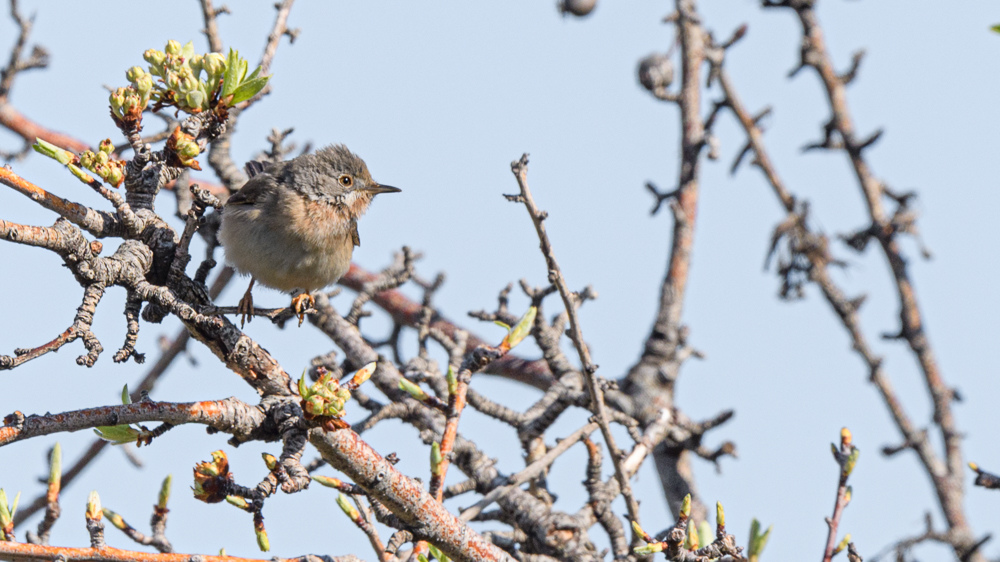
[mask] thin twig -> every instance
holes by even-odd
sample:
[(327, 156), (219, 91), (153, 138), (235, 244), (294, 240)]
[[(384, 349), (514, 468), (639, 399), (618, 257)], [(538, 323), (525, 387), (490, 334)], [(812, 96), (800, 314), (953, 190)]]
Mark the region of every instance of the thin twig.
[(543, 222), (548, 214), (538, 211), (527, 183), (528, 154), (524, 154), (519, 160), (512, 162), (511, 167), (520, 188), (519, 199), (524, 205), (534, 225), (548, 269), (548, 281), (557, 287), (569, 319), (569, 335), (578, 353), (585, 382), (591, 400), (590, 409), (595, 415), (611, 457), (622, 495), (625, 500), (629, 516), (632, 521), (639, 521), (638, 506), (632, 493), (628, 477), (622, 469), (620, 452), (610, 431), (609, 418), (601, 386), (596, 377), (597, 366), (591, 361), (589, 350), (584, 340), (577, 313), (578, 298), (572, 295), (560, 270)]

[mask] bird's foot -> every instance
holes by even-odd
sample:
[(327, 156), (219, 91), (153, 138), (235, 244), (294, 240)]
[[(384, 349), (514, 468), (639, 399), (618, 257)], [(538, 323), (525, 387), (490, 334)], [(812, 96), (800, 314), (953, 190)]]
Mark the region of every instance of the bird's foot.
[(252, 321), (254, 312), (254, 308), (252, 294), (252, 289), (254, 285), (254, 279), (251, 279), (250, 285), (238, 304), (237, 312), (240, 314), (241, 322), (241, 330), (247, 321)]
[(292, 298), (291, 307), (294, 313), (298, 316), (300, 327), (303, 323), (305, 314), (315, 306), (315, 299), (309, 292), (302, 292)]

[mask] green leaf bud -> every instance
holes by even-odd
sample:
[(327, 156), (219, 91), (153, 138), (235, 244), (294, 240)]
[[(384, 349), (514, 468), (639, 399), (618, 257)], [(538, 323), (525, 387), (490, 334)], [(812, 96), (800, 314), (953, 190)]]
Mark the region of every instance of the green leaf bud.
[(182, 48), (179, 42), (175, 40), (169, 40), (166, 45), (164, 52), (168, 55), (176, 56), (181, 54)]
[(99, 496), (96, 490), (89, 493), (86, 509), (86, 519), (91, 520), (100, 521), (103, 516), (103, 512)]
[(188, 59), (188, 65), (196, 76), (200, 73), (203, 67), (204, 55), (196, 54)]
[(166, 57), (164, 52), (153, 49), (149, 49), (144, 52), (143, 59), (151, 65), (151, 72), (155, 75), (162, 75), (162, 68)]
[(322, 415), (323, 413), (325, 403), (322, 397), (317, 395), (314, 395), (305, 401), (303, 406), (306, 412), (315, 416)]
[(132, 66), (126, 73), (126, 77), (128, 81), (134, 84), (146, 74), (145, 70), (139, 66)]
[(117, 513), (107, 508), (103, 508), (102, 511), (103, 517), (107, 519), (112, 525), (120, 530), (125, 530), (127, 527), (127, 525), (123, 518)]
[(158, 495), (158, 501), (157, 506), (162, 509), (165, 509), (169, 500), (171, 489), (172, 479), (172, 475), (167, 475), (164, 479), (161, 485), (161, 488)]
[(226, 502), (236, 507), (244, 510), (250, 507), (249, 503), (243, 498), (239, 496), (230, 495), (225, 498)]
[(226, 69), (226, 59), (221, 53), (207, 53), (202, 60), (202, 67), (208, 75), (208, 81), (212, 83), (213, 91), (218, 85), (218, 81), (222, 76)]
[(204, 93), (196, 89), (197, 90), (188, 91), (185, 95), (185, 101), (188, 108), (195, 109), (207, 109), (207, 99), (204, 94)]
[(340, 493), (337, 498), (337, 504), (341, 509), (350, 519), (355, 520), (361, 519), (358, 511), (350, 502), (346, 494)]

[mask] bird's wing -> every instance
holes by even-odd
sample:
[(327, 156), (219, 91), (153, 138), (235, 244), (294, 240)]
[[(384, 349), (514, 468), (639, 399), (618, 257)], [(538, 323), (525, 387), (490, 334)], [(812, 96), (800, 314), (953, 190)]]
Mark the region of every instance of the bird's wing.
[(253, 178), (245, 184), (241, 189), (231, 196), (226, 202), (227, 205), (254, 205), (258, 199), (266, 195), (270, 186), (269, 175), (260, 175)]

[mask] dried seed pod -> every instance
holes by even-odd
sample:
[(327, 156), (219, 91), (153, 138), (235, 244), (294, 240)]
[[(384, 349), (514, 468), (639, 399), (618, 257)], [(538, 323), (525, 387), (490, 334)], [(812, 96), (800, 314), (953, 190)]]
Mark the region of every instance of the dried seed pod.
[(659, 53), (655, 53), (646, 57), (640, 61), (638, 69), (638, 79), (641, 85), (649, 91), (655, 93), (666, 88), (672, 83), (674, 76), (674, 68), (671, 60), (667, 55)]
[(596, 0), (561, 0), (558, 4), (558, 8), (563, 15), (570, 14), (579, 17), (587, 16), (593, 11), (596, 5)]

